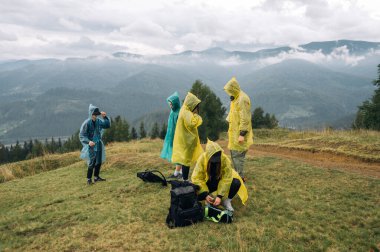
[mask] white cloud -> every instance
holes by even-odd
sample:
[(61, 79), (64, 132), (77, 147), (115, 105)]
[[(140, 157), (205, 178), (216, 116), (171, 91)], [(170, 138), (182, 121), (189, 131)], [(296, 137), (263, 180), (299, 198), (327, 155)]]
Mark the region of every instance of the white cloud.
[[(254, 0), (229, 1), (225, 0), (165, 0), (161, 1), (135, 0), (124, 1), (118, 0), (47, 1), (43, 0), (2, 0), (0, 4), (0, 59), (11, 57), (13, 52), (15, 57), (29, 57), (35, 55), (50, 57), (54, 55), (63, 55), (62, 51), (55, 46), (55, 42), (74, 43), (82, 36), (94, 42), (97, 48), (105, 53), (113, 47), (128, 49), (131, 53), (150, 54), (177, 53), (181, 50), (201, 50), (220, 45), (228, 45), (230, 50), (254, 50), (263, 45), (270, 46), (301, 44), (314, 41), (345, 39), (380, 41), (380, 34), (377, 29), (380, 25), (380, 2), (369, 0)], [(75, 54), (86, 56), (88, 52), (81, 47)], [(40, 46), (48, 50), (44, 53)], [(73, 46), (70, 55), (75, 53)]]
[(59, 22), (61, 25), (69, 30), (77, 31), (81, 31), (82, 30), (82, 26), (76, 23), (71, 21), (64, 18), (60, 18), (59, 21)]
[[(294, 48), (288, 52), (283, 52), (276, 56), (263, 59), (259, 59), (258, 65), (261, 67), (274, 64), (279, 63), (285, 60), (292, 59), (300, 59), (315, 63), (321, 64), (329, 62), (341, 62), (346, 65), (353, 66), (357, 65), (360, 61), (365, 59), (367, 55), (355, 55), (351, 54), (346, 46), (342, 46), (334, 49), (331, 53), (325, 54), (320, 50), (313, 52), (307, 52), (302, 48)], [(377, 52), (369, 52), (370, 56)]]
[(17, 36), (15, 34), (9, 33), (4, 32), (0, 30), (0, 41), (15, 41), (17, 40)]

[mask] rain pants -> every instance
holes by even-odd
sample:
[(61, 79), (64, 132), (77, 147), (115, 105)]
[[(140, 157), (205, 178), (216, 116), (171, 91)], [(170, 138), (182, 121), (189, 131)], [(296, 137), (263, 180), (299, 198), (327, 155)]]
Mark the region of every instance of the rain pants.
[(168, 120), (166, 135), (164, 140), (163, 149), (162, 149), (160, 157), (169, 161), (170, 162), (172, 161), (173, 145), (174, 135), (180, 109), (180, 102), (179, 97), (177, 92), (176, 92), (167, 98), (168, 103), (172, 102), (172, 106), (170, 114)]

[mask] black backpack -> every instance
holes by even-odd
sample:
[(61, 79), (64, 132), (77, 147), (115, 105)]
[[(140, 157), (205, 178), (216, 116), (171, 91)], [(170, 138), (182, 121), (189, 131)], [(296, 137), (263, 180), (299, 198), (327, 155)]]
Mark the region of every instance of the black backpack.
[(172, 181), (168, 182), (172, 185), (171, 194), (171, 203), (166, 221), (169, 228), (187, 226), (203, 220), (204, 214), (202, 206), (200, 202), (198, 202), (196, 192), (197, 186), (189, 182), (185, 181)]
[[(164, 186), (167, 186), (167, 181), (165, 177), (160, 171), (156, 170), (147, 170), (143, 172), (139, 172), (138, 171), (137, 176), (145, 182), (149, 182), (160, 183)], [(155, 174), (153, 173), (158, 173), (162, 176), (161, 177)]]

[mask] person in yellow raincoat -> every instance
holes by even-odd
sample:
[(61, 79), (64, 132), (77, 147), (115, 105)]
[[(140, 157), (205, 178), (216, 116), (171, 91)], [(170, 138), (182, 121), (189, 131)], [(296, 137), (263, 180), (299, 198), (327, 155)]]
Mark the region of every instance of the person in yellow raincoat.
[(201, 117), (199, 114), (199, 105), (201, 101), (196, 96), (189, 92), (188, 93), (180, 110), (177, 122), (174, 136), (173, 147), (172, 162), (182, 165), (182, 176), (184, 181), (188, 180), (189, 172), (191, 164), (195, 162), (199, 156), (203, 153), (203, 149), (200, 143), (198, 132), (198, 128), (203, 122)]
[[(205, 200), (216, 207), (222, 203), (225, 208), (230, 211), (234, 211), (231, 202), (232, 198), (237, 194), (238, 194), (243, 204), (245, 204), (248, 198), (248, 194), (247, 189), (238, 173), (232, 168), (231, 162), (227, 155), (225, 155), (220, 145), (215, 142), (208, 140), (206, 147), (206, 150), (198, 159), (191, 178), (193, 184), (197, 185), (201, 188), (198, 193), (198, 200)], [(215, 191), (216, 197), (211, 195)]]
[(253, 143), (253, 135), (251, 119), (251, 102), (249, 96), (240, 89), (240, 86), (234, 76), (224, 87), (225, 92), (230, 96), (231, 103), (230, 104), (230, 110), (227, 119), (226, 119), (229, 123), (228, 136), (229, 140), (228, 147), (230, 149), (232, 162), (235, 169), (239, 174), (245, 182), (246, 180), (244, 173), (244, 166), (245, 156), (249, 148)]

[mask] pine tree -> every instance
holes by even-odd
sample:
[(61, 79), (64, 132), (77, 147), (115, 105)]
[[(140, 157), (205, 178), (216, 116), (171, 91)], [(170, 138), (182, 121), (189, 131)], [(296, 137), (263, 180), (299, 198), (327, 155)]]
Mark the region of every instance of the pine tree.
[(225, 116), (226, 108), (223, 106), (221, 101), (209, 87), (201, 81), (197, 80), (193, 85), (190, 92), (197, 96), (201, 101), (199, 108), (200, 110), (200, 116), (202, 117), (203, 121), (202, 125), (198, 129), (199, 134), (201, 142), (205, 143), (207, 140), (207, 138), (214, 141), (219, 139), (219, 135), (222, 131), (227, 129), (227, 124), (224, 118)]
[(131, 133), (131, 138), (132, 140), (136, 140), (138, 137), (136, 130), (133, 126), (132, 128)]
[(139, 133), (140, 135), (140, 139), (142, 139), (146, 137), (146, 132), (144, 126), (144, 122), (141, 122), (140, 125), (140, 129)]
[(154, 123), (154, 124), (150, 135), (151, 139), (157, 139), (155, 138), (159, 137), (160, 133), (159, 131), (159, 127), (157, 122)]
[(44, 153), (44, 149), (43, 145), (40, 141), (36, 140), (34, 140), (32, 152), (32, 155), (30, 156), (35, 157), (42, 156)]
[(162, 128), (160, 132), (160, 139), (164, 140), (166, 136), (167, 130), (167, 126), (165, 122), (162, 126)]
[(13, 147), (12, 157), (12, 161), (19, 161), (24, 159), (23, 155), (23, 151), (21, 146), (20, 145), (18, 139), (14, 148)]
[(58, 143), (57, 144), (58, 148), (58, 152), (62, 152), (62, 147), (63, 147), (61, 138), (58, 138)]
[(4, 146), (4, 145), (0, 143), (0, 164), (6, 163), (9, 162), (9, 153), (8, 148)]
[(267, 128), (272, 129), (278, 127), (278, 121), (273, 113), (271, 116), (269, 113), (265, 113), (264, 115), (264, 111), (261, 107), (257, 107), (252, 114), (251, 120), (252, 122), (252, 128), (256, 128), (254, 129), (261, 128)]
[(379, 131), (380, 129), (380, 63), (378, 66), (378, 79), (374, 80), (373, 83), (377, 88), (374, 92), (374, 94), (371, 99), (366, 101), (360, 106), (359, 107), (356, 118), (353, 124), (353, 128), (359, 128), (370, 129)]

